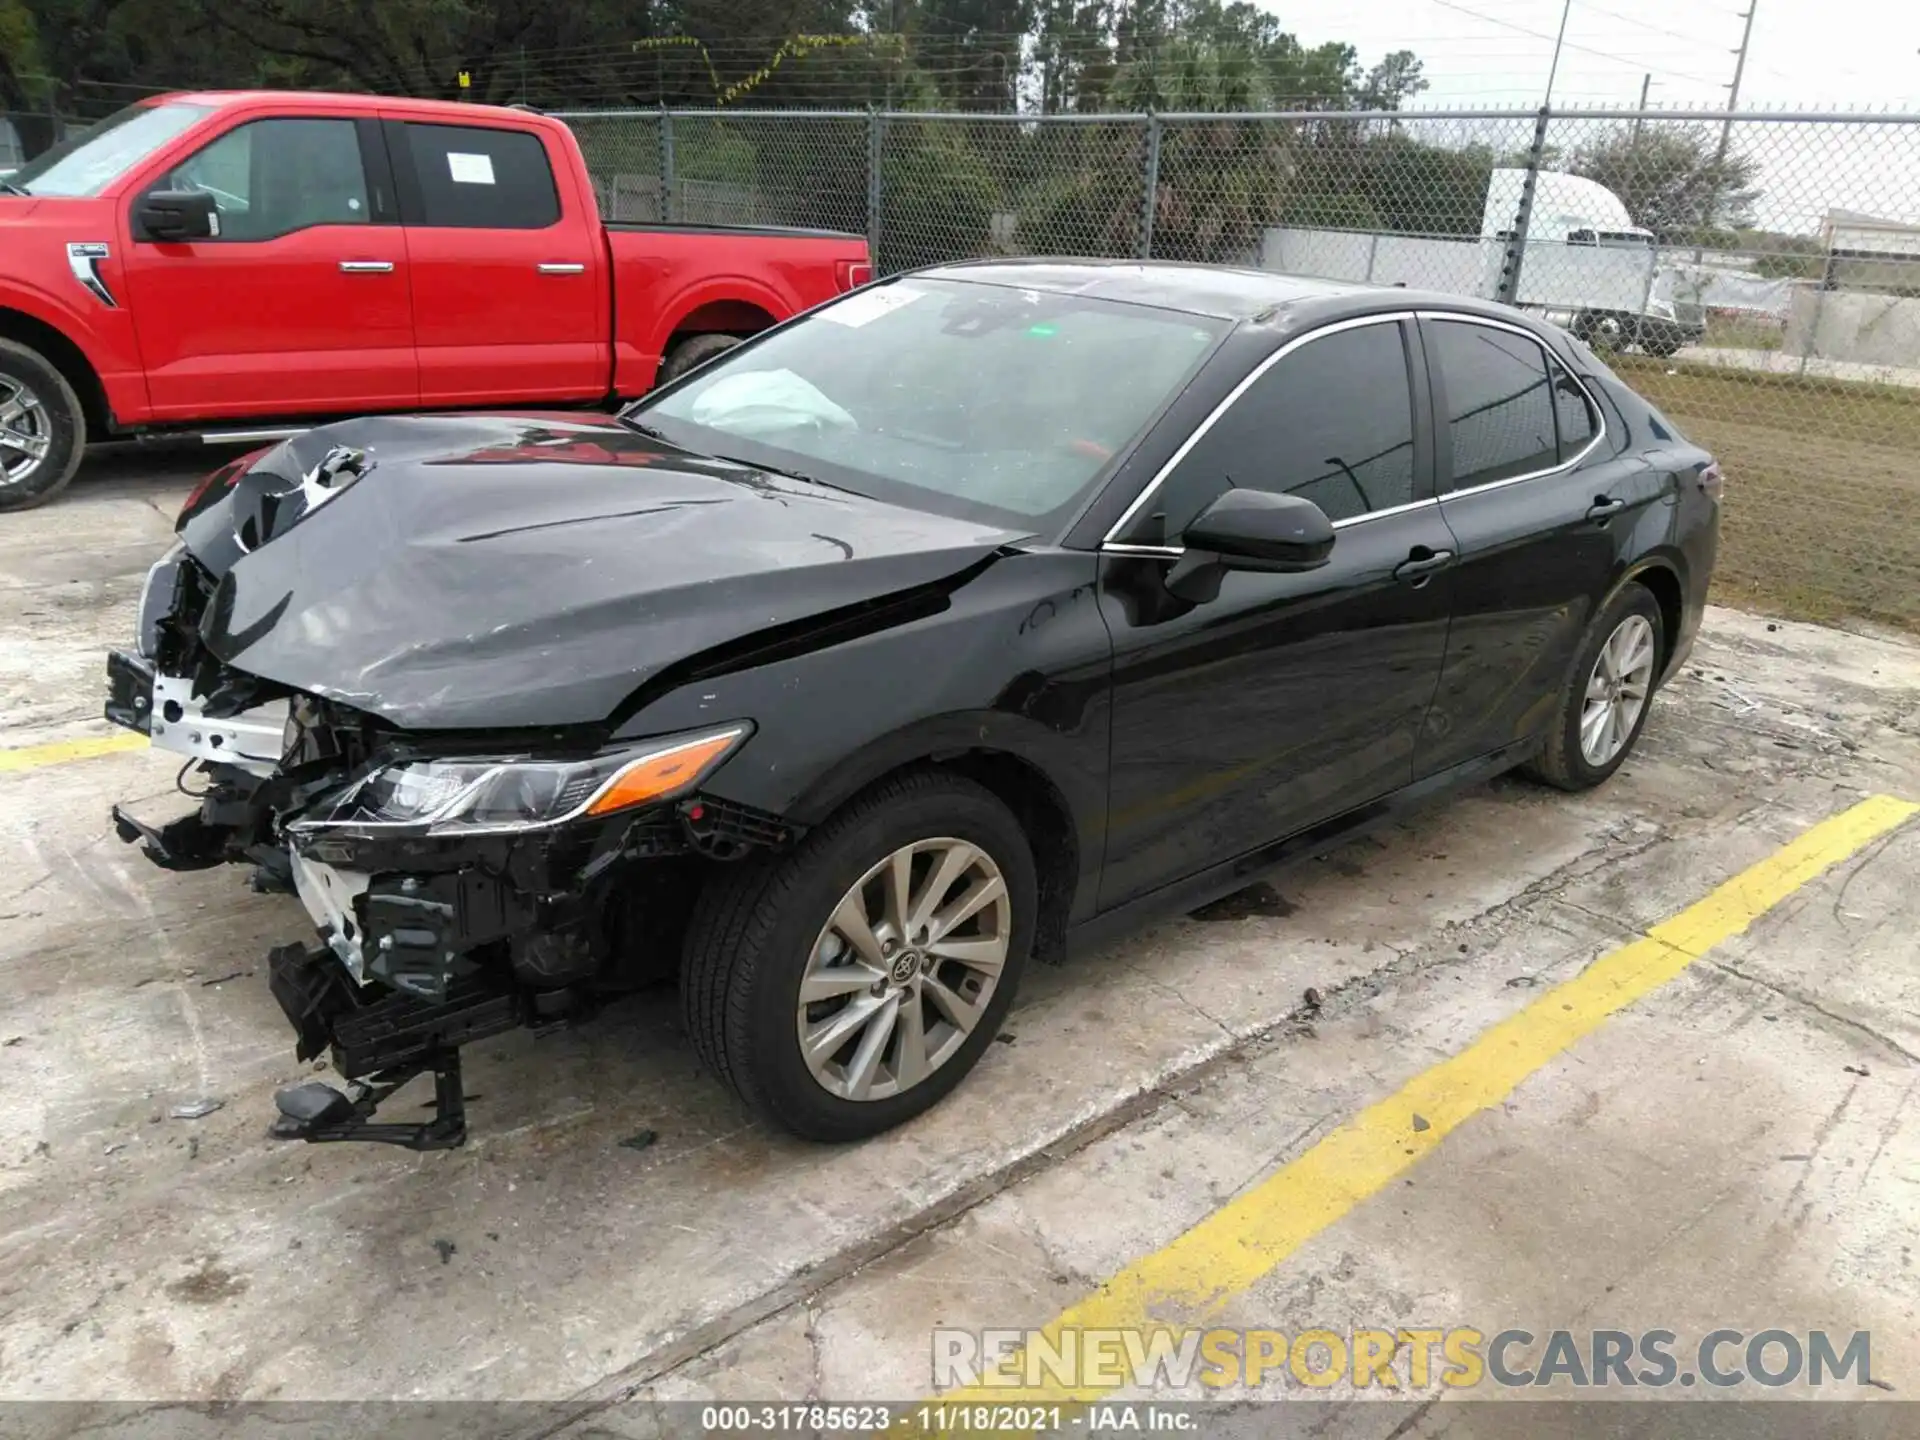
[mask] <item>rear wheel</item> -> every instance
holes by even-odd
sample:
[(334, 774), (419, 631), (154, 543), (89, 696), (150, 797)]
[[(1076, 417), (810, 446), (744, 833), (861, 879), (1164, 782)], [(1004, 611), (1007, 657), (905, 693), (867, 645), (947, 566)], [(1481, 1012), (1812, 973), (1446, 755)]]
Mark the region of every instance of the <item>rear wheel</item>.
[(738, 337), (723, 334), (710, 333), (694, 335), (682, 340), (670, 349), (658, 372), (656, 383), (663, 385), (674, 380), (741, 343)]
[(0, 510), (25, 509), (48, 501), (69, 483), (79, 464), (85, 441), (85, 417), (80, 401), (62, 373), (36, 351), (15, 342), (0, 340)]
[(819, 1140), (851, 1140), (880, 1133), (925, 1110), (959, 1083), (994, 1037), (1011, 1004), (1033, 937), (1037, 890), (1033, 860), (1019, 823), (989, 791), (961, 777), (926, 770), (887, 781), (853, 802), (786, 856), (725, 869), (703, 891), (689, 932), (682, 974), (682, 1006), (687, 1030), (701, 1059), (760, 1114), (795, 1134)]
[(1625, 329), (1618, 316), (1605, 312), (1580, 312), (1575, 317), (1571, 332), (1575, 337), (1596, 350), (1611, 351), (1622, 349), (1626, 343)]
[(1565, 790), (1583, 790), (1602, 783), (1625, 761), (1643, 728), (1650, 706), (1664, 644), (1662, 615), (1656, 599), (1641, 585), (1630, 582), (1620, 588), (1589, 627), (1566, 682), (1554, 727), (1541, 754), (1525, 768), (1534, 777)]

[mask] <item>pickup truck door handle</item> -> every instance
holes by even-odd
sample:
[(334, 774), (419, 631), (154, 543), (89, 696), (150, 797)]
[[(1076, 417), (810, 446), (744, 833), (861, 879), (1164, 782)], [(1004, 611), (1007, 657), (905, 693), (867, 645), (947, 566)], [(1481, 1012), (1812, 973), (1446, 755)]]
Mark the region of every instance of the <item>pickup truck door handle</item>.
[(1452, 563), (1455, 554), (1450, 550), (1434, 550), (1424, 546), (1415, 546), (1408, 558), (1395, 567), (1393, 574), (1395, 579), (1412, 582), (1416, 587), (1425, 584), (1428, 576)]
[(338, 266), (340, 272), (348, 274), (382, 274), (391, 272), (395, 269), (393, 261), (379, 260), (341, 260)]
[(584, 273), (586, 267), (584, 263), (576, 262), (542, 262), (537, 265), (538, 274), (547, 275), (570, 275)]
[(1626, 508), (1628, 502), (1622, 498), (1599, 495), (1594, 497), (1593, 503), (1585, 513), (1589, 520), (1601, 520), (1618, 513)]

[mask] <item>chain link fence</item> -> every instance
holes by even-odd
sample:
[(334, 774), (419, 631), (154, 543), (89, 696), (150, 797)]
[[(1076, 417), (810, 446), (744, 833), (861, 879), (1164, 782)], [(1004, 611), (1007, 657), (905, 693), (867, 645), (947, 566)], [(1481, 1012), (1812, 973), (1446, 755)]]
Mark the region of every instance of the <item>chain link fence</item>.
[(1073, 254), (1219, 263), (1505, 300), (1559, 323), (1607, 354), (1617, 371), (1693, 439), (1717, 453), (1729, 475), (1718, 594), (1818, 620), (1854, 615), (1920, 629), (1920, 116), (1632, 111), (1013, 116), (986, 113), (658, 111), (568, 113), (610, 215), (626, 220), (821, 225), (867, 234), (883, 273), (986, 255)]

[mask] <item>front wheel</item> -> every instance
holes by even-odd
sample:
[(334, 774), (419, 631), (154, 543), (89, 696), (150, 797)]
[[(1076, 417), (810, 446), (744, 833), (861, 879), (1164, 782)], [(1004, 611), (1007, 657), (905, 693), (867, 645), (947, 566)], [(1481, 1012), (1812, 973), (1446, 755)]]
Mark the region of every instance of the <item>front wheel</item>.
[(1568, 678), (1553, 729), (1540, 756), (1525, 768), (1534, 777), (1565, 790), (1583, 790), (1602, 783), (1625, 761), (1645, 723), (1664, 647), (1663, 622), (1659, 604), (1646, 588), (1631, 581), (1618, 590), (1587, 631)]
[(63, 374), (36, 350), (0, 339), (0, 510), (26, 509), (49, 501), (67, 485), (78, 467), (85, 442), (85, 416), (78, 398)]
[(840, 1141), (874, 1136), (929, 1108), (961, 1081), (1000, 1029), (1033, 942), (1037, 889), (1034, 863), (1024, 832), (1008, 809), (988, 791), (964, 777), (924, 770), (887, 781), (850, 803), (787, 856), (725, 868), (709, 882), (695, 910), (682, 963), (682, 1007), (687, 1031), (700, 1058), (760, 1114), (803, 1138)]

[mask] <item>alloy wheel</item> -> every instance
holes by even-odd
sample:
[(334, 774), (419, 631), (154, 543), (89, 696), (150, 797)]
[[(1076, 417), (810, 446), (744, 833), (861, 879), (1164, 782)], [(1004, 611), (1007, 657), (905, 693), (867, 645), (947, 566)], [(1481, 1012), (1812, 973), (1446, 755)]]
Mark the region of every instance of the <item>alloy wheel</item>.
[(1624, 618), (1602, 646), (1587, 683), (1580, 725), (1581, 753), (1588, 764), (1597, 768), (1609, 764), (1624, 750), (1645, 707), (1650, 692), (1655, 655), (1653, 627), (1643, 615), (1633, 613)]
[(816, 1081), (834, 1096), (855, 1101), (880, 1100), (909, 1091), (954, 1057), (985, 1015), (1007, 960), (1014, 917), (1005, 879), (991, 856), (968, 841), (949, 837), (919, 840), (901, 847), (875, 865), (841, 898), (813, 945), (799, 989), (797, 1023), (803, 1058)]
[(15, 484), (25, 481), (44, 461), (52, 446), (52, 420), (38, 397), (23, 381), (11, 376), (0, 375), (0, 482)]

